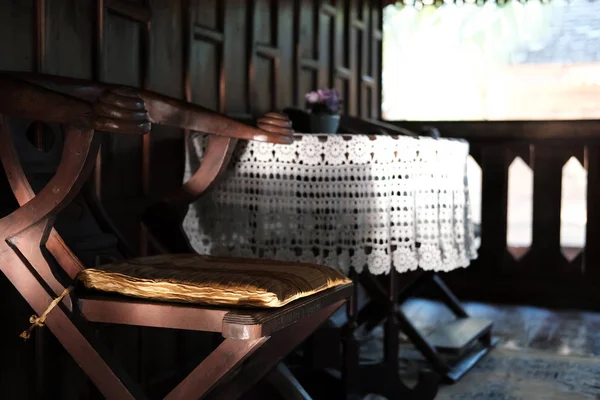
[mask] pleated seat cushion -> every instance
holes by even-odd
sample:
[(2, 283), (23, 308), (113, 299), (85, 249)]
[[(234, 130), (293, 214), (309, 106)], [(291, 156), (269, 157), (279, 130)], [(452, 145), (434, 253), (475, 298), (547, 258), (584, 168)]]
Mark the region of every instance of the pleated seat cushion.
[(89, 289), (154, 300), (197, 303), (217, 306), (280, 307), (290, 302), (339, 285), (344, 285), (351, 282), (348, 278), (336, 270), (320, 265), (249, 259), (215, 257), (192, 254), (164, 255), (139, 258), (112, 263), (95, 268), (85, 269), (78, 274), (77, 280)]

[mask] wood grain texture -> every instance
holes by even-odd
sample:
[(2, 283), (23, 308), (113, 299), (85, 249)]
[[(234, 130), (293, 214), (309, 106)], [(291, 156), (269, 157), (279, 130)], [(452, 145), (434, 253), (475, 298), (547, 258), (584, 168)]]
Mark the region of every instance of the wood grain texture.
[[(192, 101), (236, 117), (247, 118), (289, 106), (304, 106), (304, 93), (323, 86), (340, 88), (348, 111), (353, 116), (377, 117), (360, 107), (361, 99), (370, 104), (378, 91), (363, 92), (363, 68), (370, 63), (366, 48), (378, 48), (379, 42), (368, 33), (369, 10), (376, 2), (345, 0), (325, 2), (314, 0), (283, 0), (243, 2), (235, 0), (214, 1), (160, 0), (0, 0), (0, 70), (33, 71), (143, 87), (180, 99), (186, 98), (186, 93)], [(103, 136), (92, 185), (108, 212), (133, 248), (153, 252), (139, 224), (138, 205), (150, 197), (159, 197), (179, 186), (183, 177), (183, 165), (176, 159), (184, 150), (184, 132), (176, 128), (157, 126), (145, 137)], [(33, 364), (33, 345), (21, 343), (16, 335), (32, 311), (4, 278), (0, 278), (2, 307), (0, 313), (8, 328), (0, 332), (0, 337), (7, 345), (6, 356), (0, 364), (0, 388), (11, 387), (1, 395), (6, 398), (36, 398), (28, 366)], [(48, 389), (51, 396), (68, 399), (89, 397), (89, 385), (67, 355), (60, 350), (55, 362), (65, 370)], [(161, 352), (154, 357), (168, 367), (177, 365), (178, 354), (185, 354), (199, 338), (190, 336), (185, 342), (159, 335), (146, 335), (143, 340), (146, 344), (178, 341), (174, 346), (160, 345)], [(138, 369), (142, 361), (130, 356), (131, 370), (151, 375), (160, 369), (151, 356), (145, 359), (151, 366)], [(115, 329), (114, 336), (128, 336), (133, 349), (140, 338), (134, 329)], [(2, 192), (1, 206), (12, 207), (13, 199)], [(50, 339), (54, 343), (43, 346), (53, 355), (52, 347), (60, 349), (56, 340)], [(115, 350), (128, 357), (127, 345)], [(378, 85), (379, 78), (371, 74), (373, 85)], [(68, 382), (83, 382), (75, 387)]]
[(447, 121), (424, 122), (410, 121), (398, 121), (394, 123), (400, 126), (419, 131), (421, 127), (428, 125), (434, 125), (441, 131), (441, 136), (463, 138), (475, 143), (482, 142), (496, 143), (500, 142), (515, 141), (525, 142), (541, 140), (548, 141), (597, 141), (600, 137), (600, 121), (504, 121), (500, 122), (480, 121), (451, 122)]
[(60, 0), (46, 2), (47, 14), (47, 23), (45, 68), (41, 71), (49, 74), (69, 76), (88, 79), (92, 78), (93, 70), (93, 25), (88, 22), (94, 19), (94, 2), (90, 0)]
[[(17, 116), (49, 123), (67, 124), (59, 165), (49, 181), (43, 179), (36, 195), (15, 150), (13, 136), (24, 140), (28, 135), (4, 127), (0, 132), (0, 157), (14, 195), (22, 205), (0, 220), (0, 264), (2, 271), (40, 317), (39, 322), (45, 322), (52, 333), (81, 367), (103, 395), (109, 398), (145, 398), (129, 380), (128, 375), (142, 382), (149, 371), (147, 354), (143, 350), (148, 338), (137, 326), (168, 328), (190, 328), (180, 320), (195, 316), (177, 307), (131, 302), (79, 303), (80, 307), (74, 309), (71, 297), (65, 298), (55, 312), (52, 298), (62, 291), (61, 299), (73, 289), (73, 282), (59, 275), (69, 270), (65, 265), (53, 262), (45, 253), (46, 247), (52, 254), (55, 249), (48, 241), (57, 215), (75, 199), (92, 171), (100, 143), (95, 137), (95, 130), (142, 136), (150, 129), (150, 118), (155, 123), (166, 123), (179, 128), (188, 127), (202, 131), (219, 135), (256, 133), (259, 140), (282, 143), (282, 137), (291, 142), (290, 122), (282, 115), (271, 112), (257, 121), (257, 129), (197, 106), (162, 97), (155, 93), (63, 77), (12, 72), (0, 74), (0, 85), (4, 95), (0, 104), (0, 111), (10, 117)], [(273, 364), (306, 337), (297, 332), (311, 333), (343, 303), (348, 293), (339, 290), (326, 292), (273, 311), (274, 317), (269, 319), (262, 311), (248, 311), (251, 331), (277, 336), (276, 331), (291, 325), (297, 325), (298, 329), (284, 339), (289, 350), (278, 353), (285, 345), (271, 350), (264, 361)], [(44, 335), (36, 337), (33, 363), (36, 367), (35, 398), (57, 390), (56, 398), (64, 398), (59, 381), (73, 370), (48, 369), (48, 360), (61, 358), (61, 352), (50, 356)], [(221, 364), (218, 347), (216, 360), (212, 355), (199, 365), (171, 394), (176, 397), (185, 393), (194, 398), (206, 392), (232, 368)], [(220, 330), (225, 336), (235, 336), (236, 332), (248, 339), (245, 329), (235, 322), (222, 325), (223, 312), (212, 308), (198, 315), (199, 329), (211, 332)], [(117, 325), (102, 328), (103, 336), (108, 339), (110, 350), (122, 357), (119, 364), (114, 363), (94, 334), (84, 333), (89, 329), (77, 313), (86, 308), (92, 319)], [(70, 228), (67, 232), (84, 241), (90, 228), (88, 220), (87, 229)], [(22, 140), (20, 145), (31, 152), (47, 150)], [(168, 364), (176, 354), (169, 354), (165, 359), (155, 359), (155, 364)], [(268, 371), (261, 369), (251, 371), (252, 379), (258, 379)], [(233, 263), (251, 264), (256, 261), (234, 259)], [(262, 316), (264, 328), (254, 325)], [(68, 389), (82, 396), (74, 386), (68, 385)], [(180, 154), (176, 159), (182, 164), (185, 158)], [(217, 178), (218, 174), (207, 174), (209, 179)], [(53, 389), (46, 388), (46, 382), (53, 384)], [(323, 266), (322, 273), (333, 271)], [(40, 166), (29, 162), (27, 168)], [(210, 259), (220, 265), (222, 259)], [(16, 375), (21, 380), (26, 375), (22, 373)], [(27, 335), (35, 327), (36, 323), (27, 330)], [(225, 131), (219, 127), (223, 124), (229, 128)], [(159, 339), (166, 340), (171, 331)], [(121, 366), (130, 373), (122, 374)], [(230, 388), (235, 391), (240, 382)], [(63, 259), (55, 254), (56, 261)], [(128, 328), (118, 325), (135, 325)], [(41, 124), (43, 134), (46, 125)], [(261, 317), (253, 318), (255, 312)]]
[(36, 30), (34, 24), (35, 9), (33, 1), (7, 0), (0, 1), (1, 10), (0, 15), (0, 53), (3, 55), (0, 58), (0, 67), (4, 70), (13, 70), (32, 71), (35, 67), (35, 42)]
[[(598, 195), (600, 122), (591, 121), (532, 121), (406, 122), (394, 121), (395, 125), (419, 131), (425, 126), (435, 126), (443, 137), (465, 138), (471, 143), (471, 154), (482, 169), (482, 194), (481, 244), (478, 257), (466, 271), (457, 271), (448, 277), (449, 286), (460, 296), (485, 301), (516, 302), (549, 307), (575, 307), (596, 308), (599, 292), (587, 283), (594, 280), (600, 269), (600, 255), (598, 248), (600, 217), (598, 213)], [(515, 157), (521, 157), (533, 171), (533, 185), (532, 242), (529, 248), (510, 248), (511, 252), (519, 255), (514, 257), (507, 251), (508, 183), (508, 168)], [(562, 223), (569, 223), (569, 214), (563, 213), (563, 195), (568, 200), (574, 198), (563, 190), (562, 183), (565, 164), (573, 156), (587, 170), (586, 219), (577, 223), (585, 223), (585, 241), (584, 246), (561, 248)]]

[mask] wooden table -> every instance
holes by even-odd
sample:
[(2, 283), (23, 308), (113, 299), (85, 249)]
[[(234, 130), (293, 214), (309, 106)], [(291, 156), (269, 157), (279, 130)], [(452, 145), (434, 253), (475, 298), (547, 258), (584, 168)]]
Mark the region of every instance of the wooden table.
[[(466, 267), (476, 255), (466, 176), (466, 162), (470, 147), (464, 141), (396, 136), (336, 135), (298, 134), (293, 145), (281, 146), (255, 142), (243, 143), (237, 148), (230, 166), (221, 183), (192, 206), (184, 224), (193, 245), (200, 253), (301, 261), (326, 265), (346, 272), (366, 289), (371, 299), (359, 310), (356, 300), (348, 305), (348, 320), (341, 333), (345, 347), (343, 369), (348, 392), (372, 392), (394, 397), (400, 394), (425, 398), (431, 394), (423, 385), (411, 392), (400, 381), (397, 374), (398, 335), (400, 328), (408, 335), (438, 373), (451, 380), (458, 379), (491, 348), (491, 321), (470, 319), (436, 272)], [(405, 317), (397, 306), (423, 284), (432, 281), (459, 320), (426, 338)], [(358, 369), (358, 346), (354, 332), (360, 326), (372, 327), (385, 320), (385, 362), (379, 366)], [(475, 341), (481, 340), (484, 350), (454, 366), (448, 365), (440, 356), (439, 351), (461, 353)], [(399, 291), (398, 274), (416, 270), (424, 271), (417, 280)], [(190, 166), (192, 170), (202, 155), (202, 141), (190, 142)], [(436, 377), (426, 375), (423, 381), (431, 388)]]

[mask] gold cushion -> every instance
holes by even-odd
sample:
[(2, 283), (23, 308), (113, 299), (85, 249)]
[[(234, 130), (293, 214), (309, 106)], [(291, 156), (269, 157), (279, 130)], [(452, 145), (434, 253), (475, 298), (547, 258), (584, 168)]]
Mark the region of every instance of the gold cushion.
[(139, 258), (117, 262), (81, 271), (76, 278), (87, 288), (141, 298), (166, 301), (175, 301), (216, 305), (262, 307), (280, 307), (290, 302), (339, 285), (347, 284), (351, 282), (346, 276), (328, 267), (310, 264), (248, 259), (214, 257), (191, 254), (183, 255), (163, 255)]

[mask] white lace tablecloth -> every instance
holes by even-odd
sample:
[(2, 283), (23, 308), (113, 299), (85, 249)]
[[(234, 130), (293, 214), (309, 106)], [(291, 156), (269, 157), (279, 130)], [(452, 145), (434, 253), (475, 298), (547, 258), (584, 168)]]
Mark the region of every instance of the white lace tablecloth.
[[(400, 272), (419, 269), (445, 271), (467, 266), (476, 256), (466, 174), (466, 162), (470, 146), (463, 141), (441, 139), (377, 136), (375, 141), (364, 135), (335, 135), (321, 136), (302, 134), (292, 145), (276, 145), (257, 142), (246, 142), (239, 144), (228, 172), (216, 188), (192, 205), (183, 226), (197, 251), (206, 254), (275, 259), (323, 264), (346, 272), (352, 267), (361, 272), (366, 266), (372, 274), (388, 273), (393, 266)], [(196, 137), (188, 146), (187, 178), (197, 166), (204, 147), (204, 138)]]

